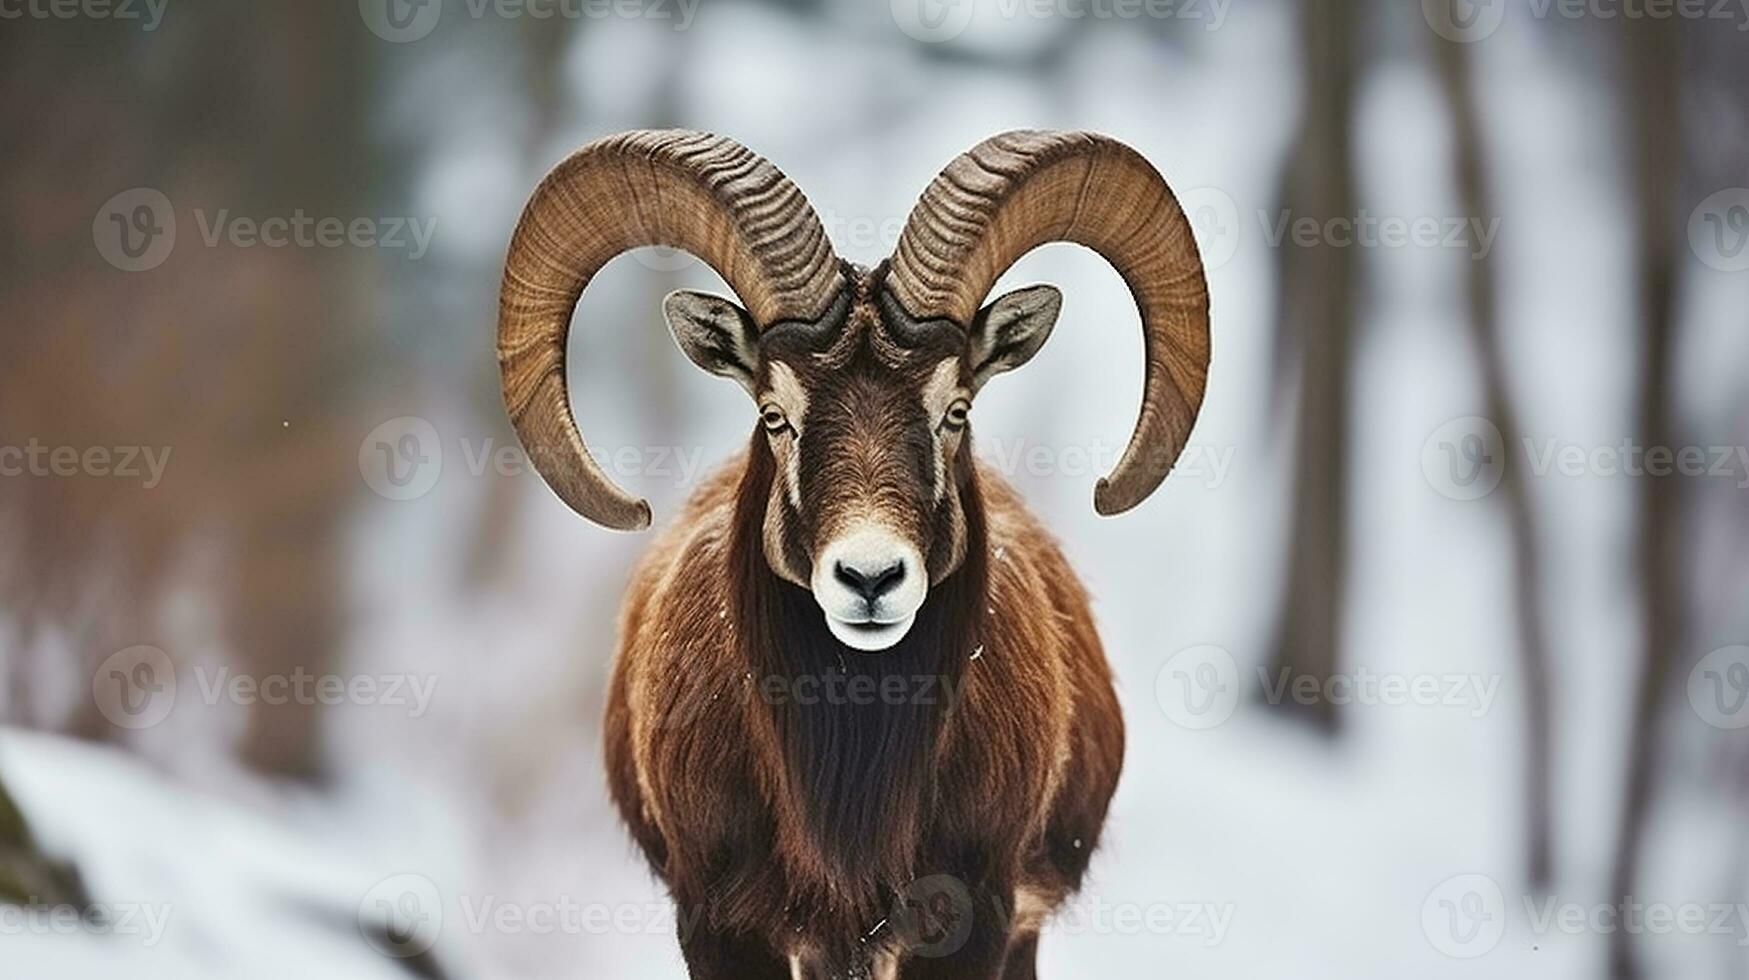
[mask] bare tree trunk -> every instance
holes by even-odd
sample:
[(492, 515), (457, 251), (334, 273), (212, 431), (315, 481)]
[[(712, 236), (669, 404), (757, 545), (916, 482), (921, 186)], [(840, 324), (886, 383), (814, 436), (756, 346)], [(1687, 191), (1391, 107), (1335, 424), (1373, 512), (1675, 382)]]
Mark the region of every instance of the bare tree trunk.
[[(1624, 25), (1629, 66), (1635, 258), (1643, 341), (1639, 359), (1637, 430), (1646, 447), (1675, 445), (1671, 383), (1677, 241), (1673, 207), (1678, 184), (1681, 138), (1678, 78), (1681, 34), (1676, 21), (1650, 20)], [(1680, 569), (1677, 562), (1678, 496), (1671, 478), (1649, 476), (1643, 481), (1635, 562), (1643, 604), (1642, 665), (1630, 723), (1629, 762), (1610, 893), (1617, 900), (1630, 896), (1637, 885), (1654, 791), (1654, 767), (1658, 753), (1658, 720), (1682, 637)], [(1609, 970), (1613, 980), (1637, 980), (1642, 974), (1628, 931), (1618, 930), (1610, 935)]]
[[(1338, 670), (1344, 594), (1350, 376), (1358, 265), (1353, 249), (1322, 241), (1304, 248), (1284, 239), (1279, 251), (1281, 348), (1296, 347), (1299, 382), (1287, 577), (1279, 615), (1272, 675), (1315, 678), (1320, 685)], [(1320, 222), (1354, 215), (1352, 116), (1357, 26), (1354, 0), (1306, 0), (1302, 16), (1307, 102), (1302, 128), (1284, 182), (1283, 205), (1293, 221), (1309, 217)], [(1333, 704), (1322, 698), (1307, 707), (1309, 719), (1320, 729), (1334, 732), (1338, 721)], [(1301, 707), (1289, 698), (1281, 707)]]
[[(1546, 890), (1552, 880), (1552, 712), (1539, 535), (1532, 501), (1520, 467), (1505, 467), (1499, 488), (1505, 503), (1512, 540), (1513, 570), (1517, 590), (1516, 624), (1525, 690), (1525, 806), (1528, 881), (1535, 890)], [(1434, 38), (1442, 83), (1453, 114), (1455, 169), (1464, 215), (1484, 221), (1495, 213), (1482, 150), (1483, 140), (1472, 82), (1470, 45)], [(1506, 446), (1519, 445), (1518, 416), (1508, 391), (1495, 269), (1491, 257), (1475, 255), (1473, 239), (1467, 286), (1472, 333), (1481, 364), (1487, 417), (1496, 425)]]

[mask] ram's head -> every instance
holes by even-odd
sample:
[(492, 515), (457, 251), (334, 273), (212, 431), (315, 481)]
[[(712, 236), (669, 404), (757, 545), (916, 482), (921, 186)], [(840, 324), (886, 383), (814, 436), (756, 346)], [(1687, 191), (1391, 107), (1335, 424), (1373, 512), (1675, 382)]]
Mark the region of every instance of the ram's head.
[(503, 284), (498, 345), (506, 402), (519, 435), (546, 481), (576, 512), (607, 527), (638, 530), (651, 522), (648, 504), (616, 487), (588, 454), (569, 405), (564, 359), (571, 312), (589, 280), (610, 258), (639, 245), (667, 245), (689, 251), (715, 268), (740, 300), (684, 290), (664, 302), (668, 324), (685, 355), (707, 371), (735, 379), (751, 396), (761, 431), (752, 451), (769, 453), (774, 475), (764, 517), (764, 551), (774, 573), (812, 591), (835, 635), (855, 649), (885, 649), (903, 637), (931, 587), (960, 566), (966, 541), (962, 491), (969, 468), (969, 412), (976, 394), (992, 377), (1027, 362), (1048, 339), (1062, 300), (1055, 286), (1026, 287), (981, 305), (998, 277), (1026, 252), (1051, 241), (1079, 242), (1106, 257), (1127, 281), (1140, 309), (1146, 356), (1143, 400), (1135, 432), (1112, 474), (1097, 484), (1093, 501), (1100, 514), (1116, 514), (1136, 505), (1161, 483), (1185, 443), (1201, 402), (1209, 358), (1207, 288), (1188, 222), (1164, 180), (1136, 152), (1110, 138), (1082, 133), (1014, 132), (991, 138), (952, 162), (924, 192), (891, 258), (871, 272), (838, 260), (803, 194), (768, 162), (726, 138), (667, 130), (624, 134), (585, 147), (557, 167), (535, 190), (512, 241)]

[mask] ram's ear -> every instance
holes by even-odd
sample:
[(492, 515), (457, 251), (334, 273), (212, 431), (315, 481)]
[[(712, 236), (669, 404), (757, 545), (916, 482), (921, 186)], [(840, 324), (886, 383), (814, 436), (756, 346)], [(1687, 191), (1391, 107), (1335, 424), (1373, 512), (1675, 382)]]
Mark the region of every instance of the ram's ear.
[(1035, 285), (1007, 293), (983, 308), (974, 319), (970, 333), (969, 359), (972, 370), (972, 389), (974, 394), (992, 377), (1021, 366), (1033, 357), (1046, 341), (1061, 311), (1062, 297), (1060, 290), (1050, 285)]
[(732, 300), (723, 296), (690, 290), (677, 290), (666, 296), (663, 305), (664, 315), (675, 341), (690, 361), (708, 372), (736, 380), (751, 394), (755, 394), (758, 360), (756, 327), (750, 314)]

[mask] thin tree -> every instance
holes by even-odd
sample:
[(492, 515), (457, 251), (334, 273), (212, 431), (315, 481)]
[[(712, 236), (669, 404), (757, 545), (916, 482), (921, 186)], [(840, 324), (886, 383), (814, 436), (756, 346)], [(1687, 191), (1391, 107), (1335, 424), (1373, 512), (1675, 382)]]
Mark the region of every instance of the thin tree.
[[(1305, 248), (1283, 241), (1279, 253), (1278, 369), (1291, 350), (1297, 370), (1297, 404), (1291, 487), (1291, 523), (1286, 578), (1274, 644), (1272, 674), (1313, 677), (1321, 684), (1338, 670), (1345, 582), (1351, 373), (1358, 262), (1353, 249), (1322, 241)], [(1324, 222), (1355, 214), (1352, 129), (1358, 29), (1355, 0), (1308, 0), (1301, 8), (1306, 105), (1296, 145), (1288, 162), (1280, 201), (1287, 215)], [(1334, 732), (1338, 721), (1334, 706), (1322, 698), (1307, 707), (1310, 720), (1320, 729)]]
[[(1636, 388), (1636, 430), (1645, 446), (1674, 446), (1674, 393), (1671, 378), (1675, 323), (1677, 228), (1673, 216), (1680, 175), (1680, 59), (1682, 34), (1675, 20), (1651, 20), (1623, 24), (1628, 69), (1634, 270), (1642, 337)], [(1632, 895), (1639, 880), (1647, 827), (1654, 797), (1654, 770), (1658, 754), (1658, 723), (1682, 637), (1682, 582), (1679, 562), (1677, 489), (1670, 477), (1649, 476), (1642, 482), (1634, 560), (1643, 611), (1640, 672), (1630, 718), (1629, 760), (1609, 895), (1619, 900)], [(1608, 970), (1613, 980), (1638, 980), (1643, 974), (1627, 929), (1610, 934)]]
[[(1552, 708), (1539, 534), (1533, 503), (1521, 467), (1505, 467), (1498, 487), (1505, 506), (1512, 542), (1513, 573), (1516, 589), (1516, 626), (1525, 700), (1524, 782), (1528, 880), (1534, 889), (1547, 889), (1552, 879)], [(1454, 169), (1464, 214), (1479, 221), (1496, 214), (1483, 154), (1484, 139), (1472, 80), (1471, 45), (1433, 37), (1441, 83), (1452, 114)], [(1507, 447), (1519, 444), (1518, 414), (1508, 390), (1496, 272), (1490, 255), (1478, 255), (1471, 241), (1471, 259), (1465, 270), (1471, 334), (1481, 365), (1486, 416), (1494, 423)]]

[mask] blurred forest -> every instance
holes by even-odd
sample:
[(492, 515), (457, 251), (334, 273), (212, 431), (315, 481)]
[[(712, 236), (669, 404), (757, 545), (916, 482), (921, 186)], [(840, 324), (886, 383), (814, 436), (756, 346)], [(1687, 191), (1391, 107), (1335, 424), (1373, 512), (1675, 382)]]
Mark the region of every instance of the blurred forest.
[[(605, 807), (596, 730), (620, 589), (643, 540), (578, 526), (531, 474), (478, 463), (515, 440), (503, 417), (490, 341), (502, 251), (521, 201), (547, 167), (587, 140), (626, 128), (681, 126), (726, 132), (769, 157), (807, 192), (846, 258), (878, 262), (926, 180), (956, 152), (997, 130), (1021, 125), (1107, 130), (1142, 149), (1187, 201), (1210, 265), (1217, 366), (1195, 444), (1233, 451), (1224, 481), (1181, 470), (1134, 520), (1096, 521), (1086, 503), (1093, 473), (1010, 472), (1088, 578), (1134, 731), (1099, 894), (1137, 903), (1162, 894), (1230, 903), (1237, 924), (1219, 948), (1156, 936), (1046, 939), (1045, 966), (1062, 975), (1159, 975), (1743, 977), (1749, 932), (1679, 941), (1632, 931), (1510, 940), (1488, 959), (1441, 958), (1416, 927), (1423, 897), (1449, 875), (1481, 871), (1528, 900), (1749, 902), (1749, 735), (1697, 708), (1693, 686), (1707, 654), (1749, 642), (1749, 471), (1730, 477), (1539, 473), (1540, 446), (1749, 447), (1749, 273), (1730, 268), (1749, 233), (1749, 191), (1711, 215), (1702, 203), (1749, 182), (1749, 20), (1538, 15), (1514, 6), (1491, 37), (1454, 41), (1450, 10), (1508, 5), (1294, 0), (1175, 6), (1175, 17), (1014, 17), (982, 2), (966, 31), (936, 43), (908, 35), (887, 5), (835, 0), (708, 0), (684, 30), (672, 18), (511, 16), (452, 0), (429, 35), (399, 44), (372, 31), (353, 2), (244, 4), (172, 0), (154, 30), (113, 19), (15, 19), (0, 25), (3, 204), (13, 228), (0, 263), (0, 446), (168, 447), (162, 481), (0, 475), (0, 723), (123, 752), (154, 775), (171, 813), (217, 799), (380, 867), (527, 901), (585, 890), (602, 901), (659, 901)], [(675, 467), (727, 457), (754, 424), (743, 400), (676, 357), (656, 310), (668, 289), (721, 284), (687, 257), (648, 252), (616, 261), (584, 300), (593, 330), (572, 342), (577, 410), (645, 463), (626, 480), (670, 515), (698, 478)], [(1139, 343), (1121, 282), (1089, 255), (1055, 248), (1029, 257), (1008, 279), (1059, 281), (1070, 300), (1053, 346), (979, 408), (982, 446), (1079, 447), (1122, 438), (1139, 392)], [(1196, 643), (1228, 650), (1244, 677), (1478, 673), (1505, 679), (1487, 716), (1275, 698), (1257, 684), (1228, 727), (1188, 732), (1155, 699), (1163, 664)], [(89, 905), (100, 882), (23, 789), (30, 752), (0, 752), (0, 902)], [(197, 671), (433, 676), (438, 694), (422, 718), (360, 706), (201, 704)], [(623, 975), (673, 945), (659, 935), (463, 936), (452, 951), (459, 976)], [(218, 213), (435, 221), (430, 250), (247, 246), (202, 235)], [(165, 650), (183, 678), (169, 720), (135, 732), (106, 717), (92, 680), (116, 652), (142, 644)], [(106, 200), (149, 187), (176, 203), (176, 249), (155, 269), (123, 272), (93, 242)], [(430, 420), (444, 459), (434, 491), (406, 501), (375, 492), (359, 461), (373, 430), (402, 416)], [(1449, 220), (1464, 248), (1371, 247), (1353, 240), (1269, 241), (1276, 218), (1336, 222), (1365, 213)], [(1466, 416), (1493, 424), (1497, 489), (1467, 501), (1423, 474), (1435, 430)], [(151, 847), (161, 862), (223, 865), (217, 854)]]

